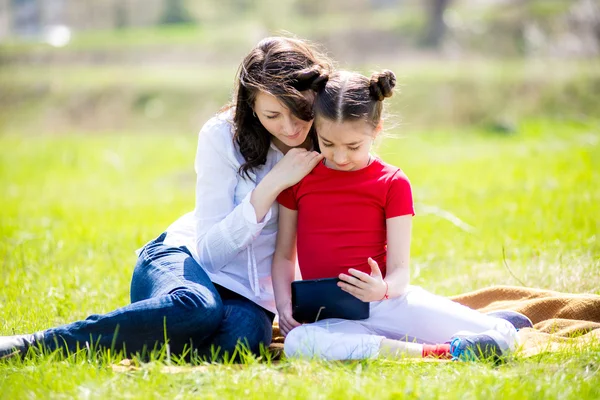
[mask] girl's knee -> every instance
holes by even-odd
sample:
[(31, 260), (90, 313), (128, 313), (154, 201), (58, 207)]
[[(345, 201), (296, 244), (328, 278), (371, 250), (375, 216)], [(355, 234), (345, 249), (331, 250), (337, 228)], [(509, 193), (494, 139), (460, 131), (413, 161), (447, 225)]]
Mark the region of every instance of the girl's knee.
[(315, 339), (320, 328), (315, 327), (308, 325), (301, 325), (291, 330), (287, 335), (284, 342), (284, 352), (287, 357), (313, 357), (316, 353), (316, 344)]
[(331, 331), (331, 327), (329, 328), (311, 325), (302, 325), (289, 332), (284, 343), (284, 351), (287, 357), (299, 357), (332, 360), (362, 359), (371, 358), (377, 355), (379, 351), (383, 337), (367, 333), (354, 333), (339, 331)]

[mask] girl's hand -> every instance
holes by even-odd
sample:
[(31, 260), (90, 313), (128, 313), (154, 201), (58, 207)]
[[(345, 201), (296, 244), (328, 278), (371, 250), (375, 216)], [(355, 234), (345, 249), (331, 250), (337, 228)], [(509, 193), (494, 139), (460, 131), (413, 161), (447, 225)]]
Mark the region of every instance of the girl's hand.
[(345, 274), (340, 274), (339, 277), (342, 282), (338, 282), (338, 286), (343, 290), (353, 295), (359, 299), (365, 302), (379, 301), (384, 299), (388, 289), (386, 282), (384, 281), (380, 270), (376, 261), (371, 258), (368, 258), (368, 262), (371, 268), (371, 276), (365, 273), (354, 269), (350, 269), (349, 272), (352, 276)]
[(310, 151), (300, 148), (291, 148), (285, 155), (273, 168), (269, 173), (270, 176), (281, 190), (283, 190), (296, 184), (303, 178), (323, 159), (323, 155), (315, 151)]
[(281, 306), (277, 306), (277, 308), (279, 319), (279, 326), (281, 333), (285, 336), (294, 328), (301, 325), (300, 323), (295, 320), (292, 316), (292, 308), (291, 301), (289, 301)]

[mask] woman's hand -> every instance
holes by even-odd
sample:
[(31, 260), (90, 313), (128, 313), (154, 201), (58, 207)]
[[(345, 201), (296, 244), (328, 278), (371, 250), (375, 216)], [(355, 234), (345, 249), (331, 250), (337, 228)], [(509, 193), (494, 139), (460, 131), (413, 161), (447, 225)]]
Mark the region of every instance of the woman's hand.
[(301, 325), (300, 323), (295, 320), (292, 316), (292, 307), (291, 300), (280, 306), (277, 306), (277, 308), (279, 319), (279, 326), (281, 333), (285, 336), (294, 328)]
[(371, 274), (369, 275), (361, 271), (353, 269), (348, 269), (351, 276), (346, 274), (340, 274), (339, 277), (342, 282), (338, 282), (338, 286), (343, 290), (353, 295), (364, 302), (378, 301), (383, 300), (387, 293), (388, 289), (387, 285), (382, 276), (382, 274), (376, 261), (371, 258), (368, 258), (368, 262), (371, 268)]
[(275, 181), (281, 191), (296, 184), (303, 178), (323, 159), (323, 155), (315, 151), (308, 151), (302, 148), (291, 148), (285, 155), (272, 169), (267, 176)]
[(276, 199), (279, 194), (284, 190), (296, 184), (314, 168), (323, 158), (320, 153), (299, 148), (294, 148), (289, 150), (285, 156), (275, 165), (253, 191), (250, 200), (250, 202), (254, 208), (257, 222), (261, 222)]

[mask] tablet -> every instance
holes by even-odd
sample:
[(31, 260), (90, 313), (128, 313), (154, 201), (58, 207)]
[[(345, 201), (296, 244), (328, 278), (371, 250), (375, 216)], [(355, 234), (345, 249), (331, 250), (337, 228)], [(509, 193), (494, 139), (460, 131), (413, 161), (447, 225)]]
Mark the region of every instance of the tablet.
[(340, 278), (329, 278), (325, 279), (293, 281), (291, 285), (292, 295), (292, 313), (295, 320), (302, 323), (310, 323), (329, 318), (340, 318), (350, 320), (357, 320), (369, 318), (369, 303), (363, 301), (344, 291), (337, 284)]

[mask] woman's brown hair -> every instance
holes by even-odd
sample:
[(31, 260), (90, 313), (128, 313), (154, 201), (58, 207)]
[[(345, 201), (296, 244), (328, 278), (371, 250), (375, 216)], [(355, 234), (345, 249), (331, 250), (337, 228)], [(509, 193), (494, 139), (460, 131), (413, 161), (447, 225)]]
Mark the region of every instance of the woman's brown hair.
[[(245, 58), (239, 67), (236, 92), (234, 100), (235, 110), (234, 118), (235, 132), (234, 138), (246, 162), (240, 166), (240, 173), (249, 176), (249, 171), (265, 163), (271, 140), (271, 134), (267, 131), (253, 112), (254, 102), (260, 91), (276, 96), (297, 118), (307, 121), (314, 119), (313, 104), (303, 96), (301, 92), (309, 89), (316, 91), (325, 83), (332, 68), (331, 61), (306, 42), (298, 39), (283, 37), (271, 37), (262, 40)], [(318, 146), (314, 125), (309, 132), (314, 147)]]

